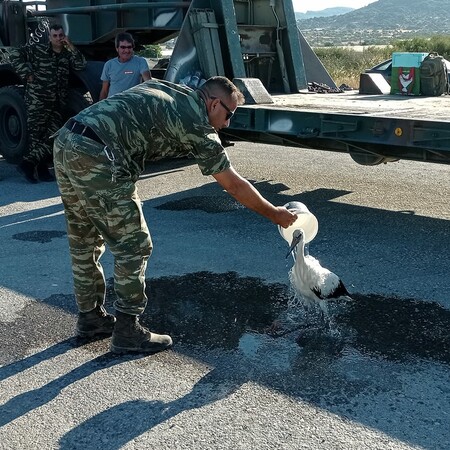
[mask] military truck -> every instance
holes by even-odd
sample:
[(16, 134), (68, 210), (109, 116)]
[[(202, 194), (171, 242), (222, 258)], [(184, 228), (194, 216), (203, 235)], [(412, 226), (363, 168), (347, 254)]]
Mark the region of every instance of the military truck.
[[(363, 94), (353, 91), (341, 93), (297, 27), (291, 0), (202, 0), (180, 1), (146, 0), (52, 0), (42, 1), (0, 0), (0, 152), (8, 162), (18, 162), (27, 151), (26, 116), (23, 99), (23, 82), (8, 63), (8, 53), (12, 47), (45, 39), (50, 22), (61, 23), (74, 44), (82, 51), (88, 61), (85, 71), (72, 73), (70, 79), (70, 105), (66, 115), (72, 115), (98, 99), (101, 85), (100, 74), (105, 61), (115, 55), (114, 38), (118, 32), (125, 31), (132, 33), (139, 47), (149, 44), (159, 44), (177, 36), (176, 44), (166, 70), (158, 72), (158, 76), (176, 83), (183, 83), (194, 88), (211, 75), (224, 75), (233, 80), (244, 92), (246, 104), (239, 107), (228, 129), (223, 131), (223, 138), (231, 142), (240, 140), (347, 152), (359, 164), (370, 165), (404, 159), (450, 164), (450, 119), (446, 119), (449, 97), (421, 97)], [(310, 86), (327, 86), (324, 94)]]
[(26, 112), (23, 99), (24, 83), (9, 64), (9, 53), (12, 48), (29, 43), (44, 42), (48, 41), (47, 35), (50, 23), (61, 23), (73, 42), (83, 53), (88, 61), (87, 68), (81, 72), (74, 72), (70, 74), (69, 108), (65, 115), (71, 116), (98, 99), (101, 86), (100, 75), (104, 62), (115, 55), (114, 38), (119, 31), (131, 31), (136, 38), (140, 48), (146, 44), (161, 42), (176, 36), (180, 29), (189, 6), (191, 2), (136, 2), (118, 1), (53, 0), (41, 1), (0, 0), (0, 154), (9, 162), (17, 163), (27, 151)]

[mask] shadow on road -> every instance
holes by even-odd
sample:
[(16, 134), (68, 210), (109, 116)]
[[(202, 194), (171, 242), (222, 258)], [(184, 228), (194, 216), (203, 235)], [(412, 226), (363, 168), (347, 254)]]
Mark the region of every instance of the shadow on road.
[[(56, 397), (65, 388), (78, 381), (91, 375), (97, 371), (109, 368), (118, 364), (122, 364), (129, 360), (143, 357), (139, 355), (129, 355), (125, 357), (118, 357), (111, 353), (100, 355), (60, 377), (53, 380), (39, 388), (27, 391), (12, 398), (4, 404), (0, 406), (0, 427), (48, 403)], [(67, 351), (75, 346), (75, 339), (70, 339), (62, 343), (54, 346), (28, 358), (23, 362), (12, 364), (1, 369), (0, 373), (2, 377), (11, 376), (31, 366), (59, 355)]]
[[(143, 319), (154, 331), (169, 332), (174, 338), (176, 351), (213, 365), (214, 370), (199, 381), (188, 395), (168, 403), (135, 400), (123, 403), (97, 415), (73, 429), (61, 439), (61, 448), (75, 448), (76, 442), (101, 445), (102, 430), (113, 428), (117, 440), (111, 448), (118, 448), (146, 431), (186, 410), (200, 407), (227, 397), (247, 381), (259, 383), (295, 399), (309, 402), (333, 413), (417, 446), (432, 447), (428, 424), (421, 415), (413, 416), (405, 404), (395, 404), (395, 395), (402, 392), (402, 378), (414, 372), (415, 365), (444, 365), (448, 373), (450, 313), (437, 303), (366, 295), (352, 292), (357, 302), (335, 313), (336, 333), (331, 340), (316, 332), (299, 341), (303, 323), (286, 305), (290, 294), (287, 285), (266, 283), (262, 278), (240, 276), (231, 268), (220, 273), (191, 270), (186, 266), (188, 274), (150, 279), (148, 289), (150, 302)], [(448, 221), (415, 215), (413, 211), (389, 211), (333, 202), (347, 191), (321, 189), (296, 195), (284, 195), (286, 186), (263, 181), (256, 186), (272, 203), (281, 205), (293, 200), (305, 202), (319, 219), (320, 229), (314, 244), (314, 255), (326, 266), (333, 267), (350, 285), (355, 268), (386, 283), (386, 266), (395, 270), (397, 279), (422, 279), (430, 267), (448, 281), (448, 254), (444, 252), (450, 240)], [(195, 257), (208, 255), (211, 268), (224, 260), (223, 249), (236, 251), (235, 259), (228, 257), (234, 266), (245, 235), (259, 244), (257, 258), (271, 261), (285, 256), (285, 245), (273, 226), (236, 204), (213, 182), (202, 187), (146, 201), (143, 209), (147, 216), (156, 216), (158, 220), (151, 228), (156, 241), (161, 235), (159, 262), (170, 267), (170, 257), (179, 264), (187, 241), (205, 231), (211, 239), (208, 248), (200, 249), (196, 240), (190, 240)], [(0, 345), (12, 362), (0, 369), (0, 382), (39, 363), (65, 354), (75, 343), (70, 338), (75, 310), (73, 296), (66, 293), (33, 302), (14, 323), (0, 323), (0, 334), (8, 337)], [(1, 426), (51, 401), (66, 387), (96, 372), (130, 360), (96, 352), (93, 359), (40, 387), (11, 398), (0, 409)], [(48, 232), (60, 230), (60, 219), (51, 215), (60, 211), (60, 206), (34, 209), (26, 219), (46, 216), (24, 232), (21, 214), (1, 217), (0, 237), (19, 255), (23, 255), (22, 240), (44, 248), (62, 235)], [(428, 393), (427, 401), (445, 410), (446, 397), (431, 377), (417, 377), (415, 390)], [(372, 414), (358, 398), (368, 391), (380, 393), (377, 414)], [(4, 288), (21, 292), (20, 276), (1, 276)], [(58, 334), (49, 322), (66, 313), (63, 330)], [(24, 319), (32, 329), (44, 322), (35, 334), (23, 336)], [(394, 416), (410, 423), (410, 429), (398, 427)], [(25, 355), (40, 345), (49, 347), (34, 356)], [(189, 221), (181, 227), (179, 215), (187, 212)], [(8, 274), (7, 255), (0, 270), (1, 275)], [(368, 260), (368, 246), (377, 259), (376, 264)], [(274, 324), (288, 332), (273, 335)], [(68, 260), (65, 268), (48, 268), (70, 273)], [(109, 289), (107, 302), (110, 308), (114, 295)], [(23, 198), (23, 193), (13, 196), (12, 202)], [(241, 238), (237, 244), (232, 243), (232, 236)], [(213, 214), (210, 220), (205, 220), (205, 214)], [(437, 265), (436, 254), (443, 255)], [(273, 236), (266, 228), (272, 226)]]
[(60, 450), (95, 448), (104, 448), (106, 437), (108, 450), (114, 450), (122, 448), (126, 444), (160, 424), (164, 423), (186, 411), (203, 407), (227, 397), (237, 390), (242, 384), (244, 380), (234, 381), (223, 378), (221, 368), (216, 368), (201, 379), (194, 386), (191, 392), (180, 398), (171, 402), (135, 400), (122, 403), (91, 418), (64, 435), (60, 441)]

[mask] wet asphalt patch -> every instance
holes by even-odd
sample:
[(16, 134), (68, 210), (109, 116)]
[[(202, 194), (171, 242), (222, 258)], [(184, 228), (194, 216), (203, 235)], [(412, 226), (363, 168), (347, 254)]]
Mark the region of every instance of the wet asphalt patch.
[[(19, 360), (36, 348), (43, 346), (47, 346), (45, 353), (53, 356), (58, 352), (54, 349), (64, 349), (78, 345), (74, 336), (74, 326), (73, 315), (64, 310), (69, 306), (69, 312), (75, 312), (74, 295), (54, 295), (44, 301), (27, 302), (25, 307), (16, 313), (17, 318), (12, 322), (0, 322), (0, 366), (15, 361)], [(4, 368), (0, 372), (0, 381), (4, 378)], [(52, 307), (55, 302), (57, 307)]]
[(63, 231), (53, 230), (35, 230), (27, 232), (19, 233), (13, 235), (12, 238), (16, 240), (43, 243), (47, 243), (51, 242), (54, 238), (60, 238), (66, 236), (67, 233)]
[[(353, 294), (354, 301), (341, 304), (337, 302), (330, 305), (331, 325), (324, 327), (315, 314), (300, 306), (290, 306), (292, 292), (289, 286), (278, 283), (267, 283), (255, 277), (242, 277), (234, 272), (220, 273), (198, 272), (178, 276), (147, 279), (148, 305), (141, 319), (142, 323), (155, 332), (168, 333), (174, 338), (175, 348), (192, 347), (208, 350), (242, 351), (254, 342), (265, 340), (279, 341), (279, 346), (289, 351), (300, 346), (304, 351), (303, 355), (321, 353), (333, 358), (341, 358), (342, 352), (355, 351), (370, 358), (403, 362), (425, 360), (450, 363), (450, 312), (436, 303), (422, 302), (415, 300)], [(0, 323), (0, 333), (4, 349), (0, 363), (5, 363), (27, 354), (31, 349), (56, 340), (63, 341), (74, 336), (76, 311), (74, 295), (53, 295), (45, 300), (30, 303), (20, 312), (14, 322)], [(111, 279), (109, 279), (106, 305), (109, 310), (113, 309), (114, 294)], [(93, 349), (107, 351), (110, 342), (106, 340), (91, 344)], [(70, 345), (80, 345), (75, 341), (70, 341)]]
[(387, 298), (373, 295), (369, 296), (357, 295), (351, 307), (343, 314), (337, 316), (338, 323), (345, 328), (348, 327), (354, 330), (354, 338), (353, 345), (365, 353), (382, 356), (392, 360), (404, 360), (422, 358), (435, 360), (450, 363), (450, 311), (435, 303), (421, 302), (416, 300), (392, 298)]
[(284, 284), (266, 284), (260, 279), (249, 277), (240, 277), (235, 271), (219, 274), (207, 272), (198, 272), (176, 277), (165, 277), (150, 281), (147, 289), (150, 300), (143, 319), (151, 325), (155, 324), (161, 329), (171, 332), (180, 343), (199, 345), (209, 348), (218, 348), (232, 350), (238, 347), (241, 336), (246, 332), (266, 333), (285, 308), (288, 300), (288, 293)]
[(358, 294), (353, 295), (353, 302), (331, 304), (331, 325), (325, 326), (308, 309), (288, 306), (293, 294), (289, 286), (282, 284), (268, 284), (256, 277), (241, 277), (235, 272), (220, 273), (198, 272), (185, 275), (148, 280), (147, 293), (150, 301), (141, 320), (155, 331), (170, 333), (176, 343), (228, 350), (236, 350), (244, 334), (264, 334), (274, 339), (283, 336), (303, 347), (320, 347), (336, 354), (345, 347), (349, 346), (368, 356), (396, 361), (414, 360), (423, 358), (450, 363), (450, 312), (437, 304), (408, 299), (390, 298), (373, 295), (366, 296)]
[(179, 211), (190, 210), (200, 210), (211, 214), (227, 212), (245, 208), (243, 206), (228, 195), (222, 196), (194, 196), (167, 202), (156, 207), (156, 209), (163, 210)]

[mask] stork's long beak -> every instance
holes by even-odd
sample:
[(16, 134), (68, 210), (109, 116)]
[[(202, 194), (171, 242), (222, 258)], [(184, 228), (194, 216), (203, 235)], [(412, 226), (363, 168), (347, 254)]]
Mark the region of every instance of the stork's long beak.
[(302, 238), (302, 234), (300, 233), (297, 234), (297, 235), (293, 237), (289, 250), (286, 256), (287, 259), (294, 250), (299, 243)]

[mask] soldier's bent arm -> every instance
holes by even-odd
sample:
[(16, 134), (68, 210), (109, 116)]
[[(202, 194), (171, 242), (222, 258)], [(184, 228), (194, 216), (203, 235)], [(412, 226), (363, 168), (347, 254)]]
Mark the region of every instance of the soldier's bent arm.
[(31, 63), (30, 64), (29, 51), (30, 51), (29, 46), (25, 45), (25, 46), (18, 48), (13, 49), (10, 53), (9, 58), (11, 64), (14, 69), (23, 80), (26, 81), (30, 75), (33, 75), (33, 69)]
[(217, 182), (232, 196), (239, 202), (248, 208), (260, 214), (275, 223), (285, 227), (289, 226), (296, 217), (289, 211), (281, 207), (276, 207), (268, 201), (251, 185), (249, 181), (242, 177), (231, 167), (221, 172), (213, 175)]
[(76, 71), (80, 71), (84, 69), (85, 68), (87, 64), (86, 60), (84, 56), (78, 49), (74, 48), (74, 50), (70, 50), (70, 65), (72, 69)]

